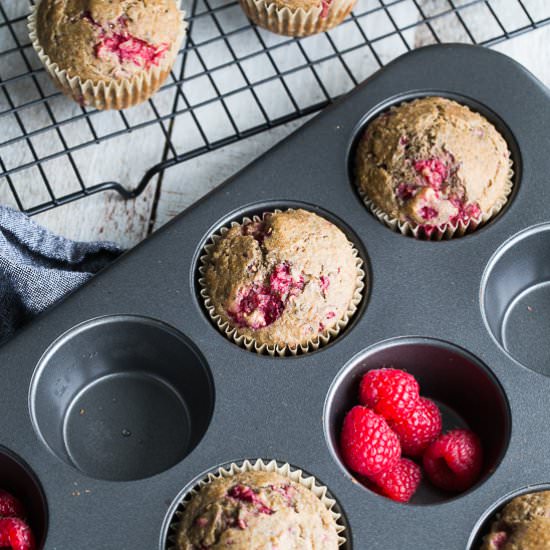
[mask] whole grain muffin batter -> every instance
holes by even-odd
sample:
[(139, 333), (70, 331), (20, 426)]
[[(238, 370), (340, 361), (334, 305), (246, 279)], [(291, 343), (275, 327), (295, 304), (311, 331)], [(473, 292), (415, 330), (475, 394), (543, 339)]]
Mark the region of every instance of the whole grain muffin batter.
[(70, 76), (78, 76), (82, 81), (89, 80), (96, 82), (114, 79), (125, 79), (156, 66), (171, 66), (177, 53), (183, 27), (182, 16), (174, 0), (42, 0), (37, 13), (37, 31), (40, 44), (53, 63), (57, 63), (60, 69), (67, 71)]
[(492, 525), (491, 531), (484, 539), (481, 550), (550, 550), (550, 490), (517, 496), (505, 506)]
[(360, 189), (374, 204), (391, 218), (416, 225), (437, 226), (444, 224), (456, 225), (489, 213), (500, 199), (504, 199), (509, 181), (509, 153), (506, 142), (496, 129), (484, 117), (453, 101), (438, 97), (427, 97), (393, 107), (376, 118), (367, 128), (358, 146), (356, 164), (357, 183)]
[(338, 549), (338, 537), (334, 520), (319, 498), (305, 487), (279, 474), (271, 472), (253, 471), (215, 480), (202, 488), (185, 507), (178, 530), (176, 547), (180, 550), (224, 550), (334, 550)]
[(205, 273), (205, 285), (216, 313), (236, 328), (239, 334), (253, 339), (260, 344), (287, 346), (306, 344), (322, 333), (335, 326), (351, 308), (357, 284), (358, 273), (353, 248), (343, 232), (330, 222), (316, 214), (300, 209), (266, 215), (262, 221), (232, 227), (217, 243), (211, 253)]

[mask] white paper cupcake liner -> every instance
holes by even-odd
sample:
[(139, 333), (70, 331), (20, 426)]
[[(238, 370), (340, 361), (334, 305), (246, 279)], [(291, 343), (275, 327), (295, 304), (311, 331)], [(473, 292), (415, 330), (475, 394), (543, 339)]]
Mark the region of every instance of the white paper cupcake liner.
[(350, 12), (357, 0), (333, 0), (330, 4), (326, 15), (322, 15), (323, 9), (320, 4), (307, 10), (300, 8), (291, 11), (288, 7), (278, 7), (276, 3), (265, 0), (240, 0), (240, 4), (247, 17), (256, 24), (275, 33), (290, 36), (307, 36), (328, 30), (339, 24)]
[(312, 492), (322, 503), (334, 520), (338, 537), (338, 543), (340, 547), (346, 543), (345, 532), (345, 527), (342, 520), (342, 516), (339, 512), (336, 500), (332, 498), (326, 486), (320, 485), (313, 476), (306, 476), (301, 469), (294, 469), (287, 463), (279, 464), (275, 459), (265, 463), (263, 459), (255, 459), (231, 464), (225, 467), (221, 467), (214, 471), (207, 474), (183, 495), (174, 513), (169, 525), (165, 548), (167, 550), (177, 550), (176, 541), (178, 527), (187, 504), (202, 488), (216, 479), (232, 477), (237, 474), (254, 471), (273, 472), (300, 484)]
[(185, 12), (180, 10), (182, 21), (180, 34), (172, 46), (166, 59), (160, 64), (129, 78), (125, 79), (94, 82), (90, 80), (83, 80), (78, 76), (71, 76), (48, 56), (39, 42), (37, 28), (37, 12), (42, 0), (37, 0), (28, 18), (27, 24), (31, 42), (40, 60), (58, 88), (65, 94), (70, 96), (79, 104), (102, 110), (114, 109), (119, 110), (129, 108), (145, 101), (157, 91), (169, 75), (186, 32), (187, 24), (184, 20)]
[[(209, 294), (205, 276), (206, 270), (209, 264), (210, 254), (219, 240), (228, 232), (231, 227), (243, 225), (253, 222), (261, 222), (264, 216), (274, 213), (280, 213), (282, 211), (277, 209), (265, 213), (261, 216), (245, 217), (239, 222), (234, 221), (227, 227), (223, 227), (211, 236), (204, 248), (205, 253), (200, 256), (199, 277), (198, 281), (200, 288), (200, 293), (205, 307), (211, 319), (221, 332), (238, 345), (248, 350), (261, 354), (284, 356), (315, 351), (339, 335), (348, 324), (356, 312), (363, 297), (366, 276), (363, 266), (363, 262), (356, 248), (350, 243), (355, 261), (357, 274), (355, 291), (348, 310), (336, 325), (327, 329), (305, 344), (301, 344), (294, 347), (287, 346), (260, 344), (253, 339), (238, 332), (238, 327), (233, 326), (230, 322), (218, 314)], [(291, 211), (294, 209), (288, 209), (284, 211)]]
[(514, 174), (512, 167), (512, 162), (510, 158), (508, 160), (509, 166), (508, 177), (505, 187), (503, 196), (499, 198), (488, 212), (484, 213), (477, 219), (472, 218), (465, 222), (461, 220), (456, 224), (447, 223), (439, 225), (431, 226), (431, 230), (428, 233), (423, 226), (394, 218), (390, 216), (370, 199), (365, 191), (357, 185), (358, 192), (364, 203), (376, 217), (380, 221), (395, 232), (399, 232), (404, 235), (414, 237), (418, 239), (438, 241), (451, 239), (456, 237), (460, 237), (473, 232), (477, 229), (485, 224), (498, 214), (506, 204), (512, 191)]

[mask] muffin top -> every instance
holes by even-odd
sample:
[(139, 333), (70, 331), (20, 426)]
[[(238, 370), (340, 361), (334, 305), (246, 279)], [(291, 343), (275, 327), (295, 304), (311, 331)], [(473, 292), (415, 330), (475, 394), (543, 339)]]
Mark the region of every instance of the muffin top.
[(156, 66), (171, 65), (178, 49), (183, 27), (182, 16), (174, 0), (145, 0), (137, 2), (133, 0), (42, 0), (37, 11), (37, 28), (38, 40), (46, 55), (70, 76), (79, 76), (82, 81), (90, 80), (96, 83), (103, 80), (127, 78)]
[(550, 548), (550, 490), (517, 496), (505, 506), (492, 525), (490, 533), (484, 537), (484, 541), (481, 550), (545, 550)]
[(370, 123), (358, 146), (356, 164), (357, 183), (360, 189), (374, 204), (391, 218), (416, 225), (437, 226), (444, 224), (456, 225), (489, 213), (498, 202), (506, 196), (509, 185), (509, 153), (506, 142), (496, 129), (482, 116), (451, 100), (438, 97), (427, 97), (404, 103), (383, 113)]
[(263, 220), (234, 226), (217, 241), (210, 253), (205, 273), (205, 286), (215, 313), (237, 330), (238, 334), (252, 338), (259, 344), (276, 345), (293, 347), (306, 344), (336, 325), (352, 307), (358, 277), (355, 251), (343, 232), (330, 222), (314, 213), (299, 209), (265, 215)]
[(178, 529), (177, 546), (178, 550), (196, 550), (200, 548), (242, 550), (335, 550), (339, 547), (335, 521), (320, 499), (305, 487), (277, 473), (258, 471), (252, 471), (214, 480), (203, 487), (185, 507)]

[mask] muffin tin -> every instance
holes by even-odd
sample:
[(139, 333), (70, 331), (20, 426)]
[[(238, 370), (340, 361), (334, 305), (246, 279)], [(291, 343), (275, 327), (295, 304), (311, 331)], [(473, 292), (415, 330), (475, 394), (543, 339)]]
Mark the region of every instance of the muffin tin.
[[(0, 403), (0, 483), (21, 495), (31, 509), (31, 523), (46, 548), (164, 549), (170, 518), (186, 488), (221, 465), (254, 458), (273, 459), (300, 468), (328, 487), (343, 513), (348, 549), (419, 548), (474, 549), (487, 515), (511, 495), (548, 482), (550, 437), (546, 415), (550, 392), (550, 345), (545, 337), (550, 326), (550, 236), (548, 180), (550, 160), (545, 142), (550, 119), (548, 91), (522, 67), (499, 53), (471, 46), (448, 45), (423, 48), (401, 57), (187, 211), (19, 333), (0, 349), (2, 396)], [(259, 355), (233, 344), (211, 323), (200, 299), (197, 281), (199, 258), (211, 234), (233, 220), (274, 209), (300, 206), (322, 214), (342, 228), (358, 248), (367, 268), (367, 291), (353, 320), (335, 340), (314, 352), (285, 358)], [(368, 120), (392, 104), (430, 93), (453, 98), (483, 113), (507, 139), (514, 160), (515, 190), (505, 209), (490, 223), (467, 236), (439, 242), (422, 241), (390, 231), (367, 210), (353, 187), (352, 160), (355, 141)], [(354, 480), (339, 459), (337, 437), (344, 412), (351, 407), (361, 373), (386, 364), (408, 369), (418, 377), (423, 393), (443, 405), (447, 426), (467, 423), (480, 434), (487, 455), (483, 478), (471, 491), (453, 498), (424, 486), (408, 506), (377, 496)]]

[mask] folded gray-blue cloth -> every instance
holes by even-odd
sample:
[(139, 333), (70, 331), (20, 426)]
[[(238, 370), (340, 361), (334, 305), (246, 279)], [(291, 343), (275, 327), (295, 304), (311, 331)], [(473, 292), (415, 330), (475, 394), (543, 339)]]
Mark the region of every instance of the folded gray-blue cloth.
[(69, 292), (74, 290), (121, 254), (122, 250), (113, 243), (101, 242), (84, 243), (72, 241), (56, 235), (41, 227), (22, 213), (0, 205), (0, 343), (4, 340), (22, 325), (47, 308)]

